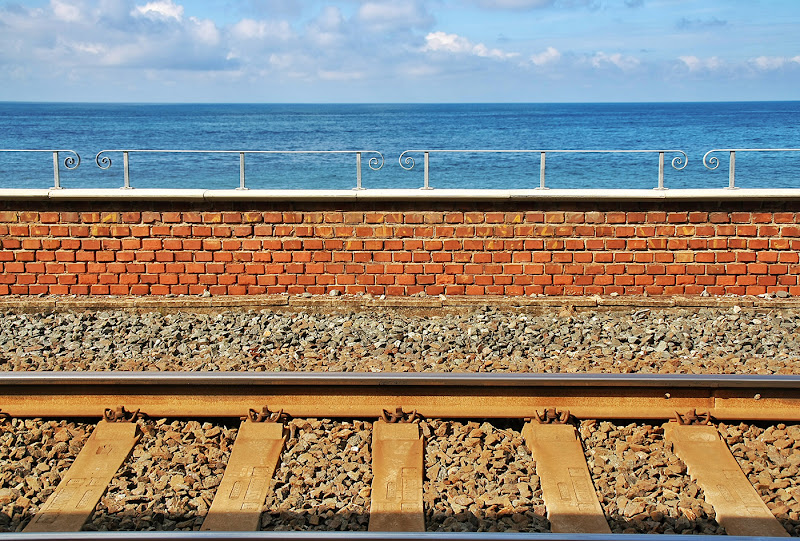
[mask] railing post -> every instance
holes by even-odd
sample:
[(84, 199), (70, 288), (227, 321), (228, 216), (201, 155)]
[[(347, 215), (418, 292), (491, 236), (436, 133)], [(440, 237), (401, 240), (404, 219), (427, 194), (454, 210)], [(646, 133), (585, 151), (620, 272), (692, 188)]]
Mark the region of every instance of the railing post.
[(540, 156), (540, 184), (539, 189), (546, 189), (545, 182), (546, 153), (541, 151)]
[(735, 184), (735, 151), (730, 151), (729, 177), (729, 184), (728, 189), (736, 189)]
[(660, 190), (664, 190), (664, 160), (665, 152), (659, 152), (659, 159), (658, 180), (658, 184), (656, 189)]
[(362, 171), (361, 162), (362, 156), (361, 152), (356, 152), (357, 182), (357, 186), (353, 189), (358, 190), (362, 190)]
[(130, 183), (129, 166), (129, 151), (123, 151), (123, 162), (124, 178), (124, 182), (123, 189), (131, 189)]
[(60, 182), (59, 159), (59, 154), (56, 150), (53, 153), (54, 177), (54, 189), (61, 189)]
[(245, 153), (240, 151), (240, 186), (236, 189), (241, 190), (247, 190), (245, 183)]
[(429, 152), (425, 151), (424, 154), (424, 185), (422, 189), (427, 190), (432, 189), (429, 184)]

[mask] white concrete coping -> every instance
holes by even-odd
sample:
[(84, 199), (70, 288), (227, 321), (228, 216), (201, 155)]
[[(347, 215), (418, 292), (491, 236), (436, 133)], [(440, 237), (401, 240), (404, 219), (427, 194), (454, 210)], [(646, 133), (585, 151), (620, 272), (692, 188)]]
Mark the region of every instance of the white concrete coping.
[(0, 200), (146, 201), (361, 201), (590, 201), (671, 201), (800, 200), (800, 188), (761, 189), (574, 189), (532, 189), (510, 190), (486, 189), (434, 189), (292, 190), (235, 189), (217, 190), (190, 189), (0, 189)]

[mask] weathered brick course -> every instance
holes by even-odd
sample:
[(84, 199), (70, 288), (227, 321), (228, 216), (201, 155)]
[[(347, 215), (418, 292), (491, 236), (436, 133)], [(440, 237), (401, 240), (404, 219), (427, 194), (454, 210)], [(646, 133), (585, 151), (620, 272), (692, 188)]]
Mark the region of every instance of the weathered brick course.
[(375, 202), (369, 203), (224, 203), (203, 205), (159, 202), (62, 202), (5, 202), (0, 205), (0, 294), (154, 295), (203, 293), (238, 295), (273, 293), (326, 293), (335, 288), (345, 293), (482, 295), (701, 294), (757, 294), (782, 290), (800, 296), (800, 202), (610, 202), (590, 203), (538, 202), (470, 203)]

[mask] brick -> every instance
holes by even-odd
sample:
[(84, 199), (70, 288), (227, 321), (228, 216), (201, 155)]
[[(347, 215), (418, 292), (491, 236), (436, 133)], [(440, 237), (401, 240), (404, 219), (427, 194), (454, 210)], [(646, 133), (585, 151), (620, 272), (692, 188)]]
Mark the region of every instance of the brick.
[[(611, 205), (600, 211), (563, 210), (548, 203), (542, 210), (519, 212), (492, 209), (486, 212), (432, 211), (410, 203), (411, 211), (328, 212), (319, 210), (300, 212), (175, 211), (171, 212), (105, 210), (101, 212), (51, 211), (0, 212), (1, 261), (24, 265), (22, 273), (18, 267), (1, 268), (6, 275), (25, 275), (24, 283), (11, 283), (18, 288), (63, 286), (69, 292), (124, 294), (130, 285), (151, 286), (150, 293), (202, 291), (207, 287), (224, 292), (284, 291), (325, 291), (344, 275), (370, 276), (343, 286), (407, 294), (413, 290), (466, 291), (467, 286), (479, 287), (489, 294), (515, 294), (560, 291), (572, 294), (622, 290), (624, 294), (659, 291), (664, 294), (707, 290), (716, 294), (751, 291), (755, 288), (798, 287), (800, 234), (795, 212), (748, 211), (742, 202), (733, 212), (678, 211), (672, 203), (670, 211), (622, 210)], [(303, 270), (294, 281), (286, 278), (286, 265), (302, 265)], [(61, 275), (78, 276), (75, 283), (56, 283)], [(339, 265), (340, 269), (320, 274), (329, 265)], [(10, 294), (10, 285), (0, 294)]]

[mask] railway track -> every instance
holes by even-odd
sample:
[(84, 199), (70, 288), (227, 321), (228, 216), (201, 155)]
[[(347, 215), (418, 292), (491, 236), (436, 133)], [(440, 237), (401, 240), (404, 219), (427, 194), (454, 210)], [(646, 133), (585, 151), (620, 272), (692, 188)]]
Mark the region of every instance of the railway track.
[[(202, 538), (246, 538), (253, 535), (274, 538), (330, 537), (332, 532), (245, 534), (258, 530), (330, 528), (365, 538), (469, 538), (473, 533), (442, 534), (425, 529), (487, 530), (479, 539), (523, 539), (542, 531), (550, 539), (607, 539), (613, 532), (650, 531), (780, 537), (796, 531), (800, 486), (796, 486), (800, 440), (800, 425), (800, 376), (701, 376), (665, 375), (233, 373), (8, 372), (0, 382), (1, 503), (5, 503), (7, 529), (24, 531), (0, 535), (0, 539), (67, 539), (107, 535), (80, 529), (159, 529), (164, 523), (137, 516), (157, 494), (186, 493), (193, 512), (187, 520), (163, 519)], [(59, 469), (29, 483), (21, 475), (64, 453)], [(762, 450), (776, 467), (767, 474), (752, 465)], [(177, 539), (181, 533), (113, 533), (120, 539), (145, 535)], [(749, 450), (746, 445), (757, 433), (763, 445)], [(115, 524), (97, 516), (126, 516)], [(171, 461), (181, 464), (179, 469), (155, 465)], [(14, 445), (35, 440), (20, 453)]]

